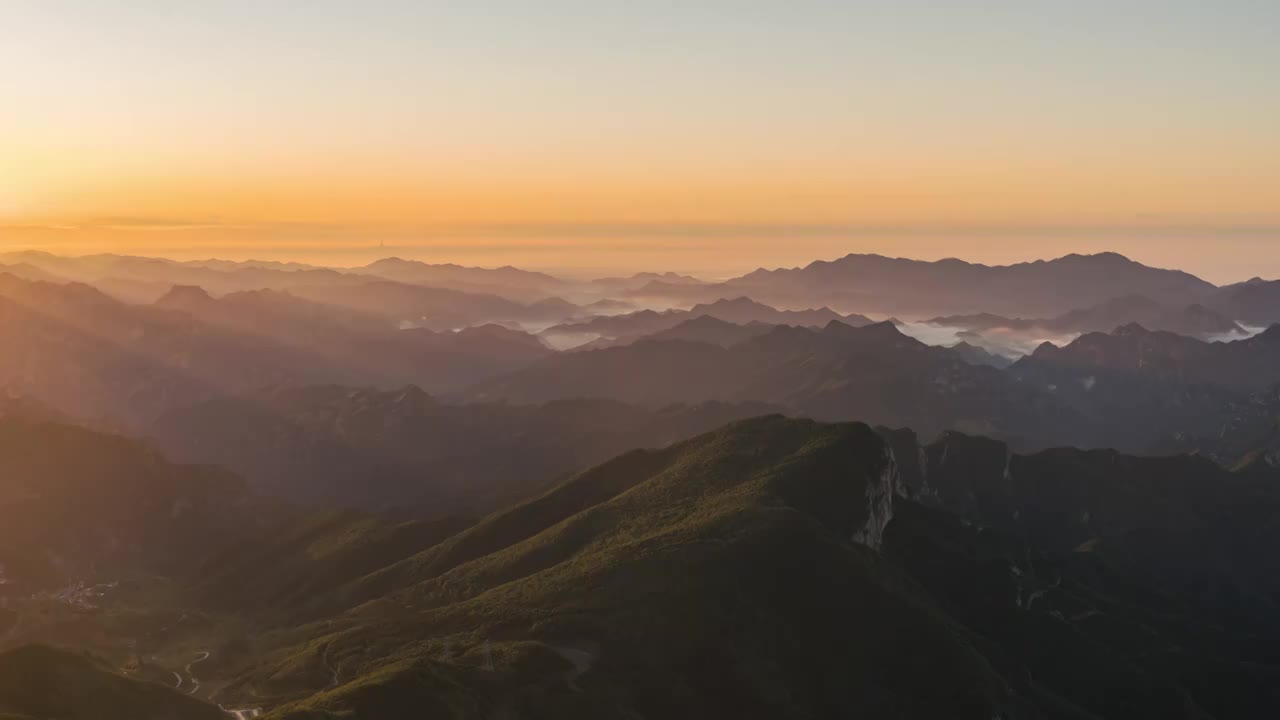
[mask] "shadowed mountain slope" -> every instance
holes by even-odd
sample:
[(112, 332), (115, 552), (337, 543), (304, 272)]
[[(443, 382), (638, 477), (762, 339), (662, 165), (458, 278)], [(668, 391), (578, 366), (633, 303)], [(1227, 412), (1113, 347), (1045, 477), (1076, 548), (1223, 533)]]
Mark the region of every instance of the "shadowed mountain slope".
[(1225, 286), (1216, 291), (1207, 302), (1212, 307), (1220, 312), (1241, 322), (1258, 327), (1266, 327), (1280, 322), (1280, 280), (1265, 281), (1255, 277), (1247, 282)]
[(177, 459), (223, 465), (245, 476), (257, 489), (307, 505), (330, 504), (433, 513), (487, 510), (527, 496), (566, 475), (633, 447), (664, 445), (734, 420), (770, 411), (769, 405), (707, 403), (650, 409), (603, 400), (561, 401), (539, 406), (512, 406), (501, 404), (450, 405), (439, 402), (414, 386), (392, 391), (321, 386), (268, 390), (243, 397), (219, 399), (174, 410), (157, 422), (151, 432), (161, 448)]
[(1060, 348), (1047, 343), (1014, 365), (1018, 377), (1050, 377), (1055, 373), (1080, 375), (1091, 372), (1126, 374), (1137, 379), (1173, 381), (1186, 384), (1205, 384), (1244, 392), (1266, 388), (1280, 381), (1280, 326), (1275, 326), (1251, 338), (1229, 342), (1206, 342), (1172, 333), (1150, 331), (1139, 325), (1127, 325), (1109, 333), (1089, 333)]
[(834, 322), (819, 330), (780, 326), (727, 348), (702, 342), (642, 340), (627, 346), (558, 355), (502, 378), (480, 384), (466, 394), (473, 399), (542, 402), (557, 398), (592, 397), (655, 405), (684, 400), (756, 401), (774, 404), (821, 419), (863, 418), (882, 424), (914, 427), (930, 433), (952, 428), (1013, 437), (1056, 437), (1058, 442), (1088, 442), (1088, 428), (1073, 423), (1071, 414), (1042, 389), (1013, 382), (994, 367), (972, 365), (960, 350), (928, 346), (903, 334), (889, 322), (857, 328)]
[(27, 720), (225, 720), (228, 716), (217, 707), (194, 699), (168, 688), (126, 677), (99, 660), (74, 652), (33, 645), (0, 653), (0, 717)]
[(236, 525), (252, 516), (242, 508), (247, 499), (241, 481), (221, 469), (174, 465), (140, 442), (72, 426), (11, 418), (0, 418), (0, 561), (5, 581), (0, 588), (5, 593), (25, 593), (37, 589), (50, 589), (110, 569), (173, 571), (204, 547), (214, 547), (231, 535)]
[[(977, 654), (915, 600), (905, 601), (875, 555), (853, 541), (878, 542), (896, 479), (882, 442), (865, 426), (823, 426), (772, 419), (744, 423), (664, 451), (631, 453), (580, 476), (545, 496), (503, 513), (364, 582), (379, 597), (330, 625), (325, 653), (338, 671), (338, 687), (272, 713), (283, 718), (320, 717), (352, 708), (359, 716), (401, 718), (421, 707), (456, 707), (466, 718), (496, 713), (565, 717), (669, 717), (813, 715), (861, 711), (923, 716), (938, 712), (985, 718), (1008, 702), (999, 678), (989, 673)], [(290, 678), (268, 664), (241, 679), (261, 691), (288, 686)], [(826, 671), (845, 680), (830, 684), (813, 675), (812, 653), (819, 647)], [(934, 679), (925, 692), (915, 680), (922, 672)], [(306, 650), (284, 650), (281, 659)]]
[(1118, 327), (1135, 323), (1152, 330), (1166, 331), (1199, 338), (1210, 338), (1245, 332), (1231, 317), (1197, 304), (1175, 309), (1141, 296), (1125, 296), (1085, 309), (1071, 311), (1055, 317), (1039, 319), (1007, 318), (987, 313), (938, 317), (930, 320), (931, 324), (964, 328), (980, 332), (993, 329), (1005, 329), (1017, 331), (1038, 331), (1056, 334), (1096, 332), (1109, 332)]
[(1276, 570), (1273, 559), (1240, 553), (1241, 545), (1279, 541), (1277, 475), (1228, 472), (1196, 458), (1138, 459), (1107, 452), (1053, 451), (1022, 457), (998, 442), (952, 433), (921, 447), (909, 431), (873, 431), (860, 424), (827, 425), (775, 416), (744, 421), (665, 449), (627, 453), (447, 538), (422, 537), (419, 552), (388, 551), (388, 566), (319, 593), (331, 619), (277, 631), (258, 659), (245, 665), (226, 690), (232, 698), (250, 694), (274, 706), (271, 718), (369, 717), (408, 718), (426, 708), (451, 708), (457, 717), (832, 717), (857, 715), (929, 718), (1266, 717), (1277, 701)]

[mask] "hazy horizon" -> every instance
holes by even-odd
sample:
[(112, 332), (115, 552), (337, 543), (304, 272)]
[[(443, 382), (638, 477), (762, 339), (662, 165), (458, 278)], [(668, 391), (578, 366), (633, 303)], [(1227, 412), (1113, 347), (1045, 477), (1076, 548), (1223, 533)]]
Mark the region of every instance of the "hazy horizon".
[(314, 3), (303, 16), (275, 3), (175, 3), (10, 2), (0, 43), (0, 246), (65, 253), (126, 252), (143, 255), (249, 257), (357, 265), (376, 257), (380, 245), (425, 260), (583, 271), (668, 268), (729, 274), (857, 252), (1002, 263), (1110, 249), (1155, 266), (1180, 267), (1217, 282), (1280, 276), (1280, 98), (1272, 70), (1280, 64), (1280, 7), (1273, 3), (1028, 3), (939, 8), (935, 3), (717, 2), (663, 9), (566, 1), (534, 6), (509, 1), (464, 8), (427, 3)]
[[(419, 245), (393, 245), (355, 246), (344, 248), (270, 248), (262, 250), (197, 246), (160, 252), (113, 248), (78, 251), (34, 246), (2, 246), (0, 252), (40, 252), (68, 258), (98, 255), (115, 255), (159, 258), (181, 262), (215, 261), (295, 263), (340, 269), (358, 268), (383, 259), (396, 258), (434, 264), (482, 268), (512, 267), (580, 280), (649, 272), (693, 275), (704, 281), (728, 280), (759, 269), (801, 268), (816, 262), (829, 262), (851, 255), (876, 255), (896, 259), (927, 262), (953, 259), (979, 265), (1002, 266), (1057, 259), (1069, 255), (1089, 255), (1115, 253), (1149, 267), (1182, 271), (1221, 286), (1261, 277), (1256, 270), (1246, 275), (1223, 275), (1201, 272), (1196, 268), (1171, 264), (1162, 265), (1102, 243), (1095, 248), (1074, 246), (1057, 253), (1029, 252), (1007, 258), (984, 259), (963, 254), (901, 254), (869, 244), (861, 243), (837, 254), (806, 256), (790, 247), (783, 253), (760, 253), (761, 262), (754, 262), (752, 257), (741, 257), (716, 265), (688, 265), (630, 264), (596, 265), (558, 261), (550, 258), (557, 248), (532, 249), (506, 245), (459, 245), (426, 247)], [(797, 261), (763, 262), (768, 257), (798, 257)], [(512, 257), (526, 257), (528, 262), (514, 262)]]

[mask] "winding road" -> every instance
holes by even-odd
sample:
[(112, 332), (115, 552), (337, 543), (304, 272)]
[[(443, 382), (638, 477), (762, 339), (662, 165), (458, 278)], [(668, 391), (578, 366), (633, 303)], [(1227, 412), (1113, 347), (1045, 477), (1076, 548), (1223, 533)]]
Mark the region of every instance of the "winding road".
[[(200, 683), (193, 673), (193, 666), (208, 659), (212, 654), (207, 651), (200, 651), (196, 658), (186, 665), (185, 671), (193, 688), (186, 694), (193, 695), (200, 689)], [(258, 717), (263, 713), (263, 708), (228, 709), (219, 704), (218, 707), (225, 713), (239, 720), (250, 720)], [(172, 672), (176, 682), (175, 689), (181, 690), (185, 682), (179, 672)]]
[(185, 670), (190, 680), (193, 685), (192, 689), (187, 694), (193, 695), (200, 689), (200, 683), (193, 673), (192, 667), (197, 664), (206, 660), (210, 657), (210, 652), (206, 651), (198, 652), (198, 657), (187, 665)]

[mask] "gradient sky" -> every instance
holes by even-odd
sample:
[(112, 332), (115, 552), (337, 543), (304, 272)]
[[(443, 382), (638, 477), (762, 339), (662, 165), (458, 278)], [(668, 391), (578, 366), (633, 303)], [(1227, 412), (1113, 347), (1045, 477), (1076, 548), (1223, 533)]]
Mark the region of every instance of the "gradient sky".
[(256, 2), (0, 0), (0, 246), (68, 252), (121, 251), (179, 256), (290, 257), (351, 265), (392, 253), (432, 260), (585, 269), (669, 268), (728, 273), (862, 251), (927, 258), (956, 256), (993, 263), (1112, 248), (1152, 264), (1183, 267), (1218, 281), (1280, 275), (1280, 4), (1271, 0), (875, 2), (757, 1)]

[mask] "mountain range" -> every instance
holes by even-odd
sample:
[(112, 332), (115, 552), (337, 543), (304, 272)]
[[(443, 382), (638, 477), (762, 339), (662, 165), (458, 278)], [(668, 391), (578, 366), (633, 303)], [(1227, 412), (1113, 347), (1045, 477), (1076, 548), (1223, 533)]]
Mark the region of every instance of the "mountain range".
[(1039, 332), (1060, 335), (1075, 333), (1106, 332), (1125, 325), (1137, 324), (1149, 329), (1208, 339), (1245, 335), (1246, 331), (1239, 324), (1220, 312), (1195, 304), (1176, 310), (1143, 296), (1125, 296), (1110, 300), (1094, 307), (1074, 310), (1055, 317), (1034, 319), (1008, 318), (986, 313), (937, 317), (929, 320), (930, 324), (961, 328), (977, 332), (1000, 330), (1027, 332)]
[(336, 383), (395, 387), (416, 382), (432, 390), (454, 390), (545, 357), (552, 352), (530, 335), (496, 326), (474, 327), (455, 332), (399, 328), (355, 312), (323, 306), (277, 291), (236, 292), (215, 300), (199, 288), (182, 287), (171, 291), (153, 305), (128, 305), (87, 285), (23, 281), (11, 275), (0, 275), (0, 341), (7, 349), (0, 357), (0, 384), (77, 418), (145, 428), (167, 409), (283, 383), (305, 384)]
[(177, 578), (210, 627), (234, 632), (219, 616), (251, 623), (252, 640), (225, 642), (205, 681), (227, 706), (267, 707), (269, 718), (357, 717), (410, 718), (432, 709), (465, 717), (779, 717), (873, 716), (990, 718), (1181, 717), (1266, 717), (1276, 702), (1277, 569), (1272, 556), (1240, 548), (1275, 546), (1280, 498), (1277, 470), (1253, 467), (1232, 472), (1197, 457), (1137, 458), (1110, 451), (1055, 450), (1021, 456), (998, 441), (951, 432), (922, 445), (911, 431), (768, 417), (738, 422), (669, 447), (628, 452), (478, 521), (408, 521), (388, 516), (330, 513), (245, 527), (240, 539), (193, 555), (199, 568)]
[(674, 405), (655, 410), (606, 400), (561, 400), (537, 406), (494, 404), (451, 405), (436, 400), (415, 386), (387, 391), (330, 386), (274, 388), (243, 396), (219, 398), (168, 412), (155, 423), (149, 434), (166, 453), (185, 462), (216, 464), (241, 473), (255, 490), (293, 503), (313, 507), (359, 507), (430, 516), (479, 514), (533, 494), (566, 475), (634, 447), (665, 445), (734, 420), (775, 410), (762, 403)]
[[(1232, 321), (1261, 328), (1280, 321), (1280, 281), (1259, 279), (1218, 287), (1183, 271), (1149, 267), (1114, 253), (1076, 255), (1004, 266), (990, 266), (953, 259), (925, 261), (856, 254), (795, 268), (762, 269), (726, 281), (712, 282), (668, 272), (579, 281), (508, 267), (489, 269), (388, 258), (357, 268), (326, 268), (295, 263), (203, 261), (186, 262), (116, 255), (66, 257), (27, 251), (0, 254), (0, 264), (14, 267), (13, 274), (33, 279), (87, 282), (131, 302), (153, 302), (174, 285), (198, 285), (214, 296), (243, 290), (311, 288), (312, 295), (328, 288), (384, 283), (458, 293), (492, 305), (501, 299), (521, 307), (552, 299), (578, 306), (603, 300), (684, 307), (744, 296), (780, 309), (836, 308), (839, 312), (924, 319), (947, 315), (987, 313), (1009, 318), (1050, 318), (1136, 296), (1176, 311), (1198, 303)], [(558, 321), (543, 306), (541, 314), (550, 325), (576, 316), (564, 313)], [(499, 322), (518, 319), (488, 316), (471, 322)], [(1155, 323), (1151, 316), (1126, 318), (1126, 322)], [(519, 310), (509, 305), (501, 313)]]
[[(992, 267), (951, 259), (930, 262), (855, 253), (833, 261), (816, 261), (802, 268), (761, 269), (717, 285), (687, 289), (686, 298), (745, 295), (779, 307), (826, 305), (868, 313), (928, 317), (944, 312), (1055, 315), (1132, 294), (1144, 295), (1159, 302), (1188, 304), (1213, 292), (1214, 286), (1187, 273), (1148, 267), (1111, 252), (1094, 255), (1069, 255), (1053, 260)], [(650, 287), (644, 294), (661, 296), (672, 290)]]
[(877, 717), (1030, 720), (1120, 718), (1274, 718), (1280, 699), (1280, 349), (1279, 280), (1221, 286), (1105, 253), (999, 267), (948, 260), (932, 263), (859, 255), (713, 282), (669, 271), (587, 280), (510, 268), (471, 268), (392, 258), (354, 269), (292, 263), (4, 253), (0, 273), (0, 720), (263, 718), (270, 720)]
[(858, 314), (842, 315), (826, 307), (800, 311), (778, 310), (745, 297), (740, 297), (696, 305), (688, 310), (669, 310), (661, 312), (645, 310), (619, 315), (598, 316), (588, 320), (558, 324), (539, 334), (555, 345), (560, 338), (583, 339), (583, 344), (595, 348), (626, 344), (647, 336), (668, 332), (681, 325), (702, 318), (709, 318), (738, 326), (757, 325), (786, 325), (804, 327), (821, 327), (835, 321), (854, 326), (863, 326), (873, 322), (868, 318)]

